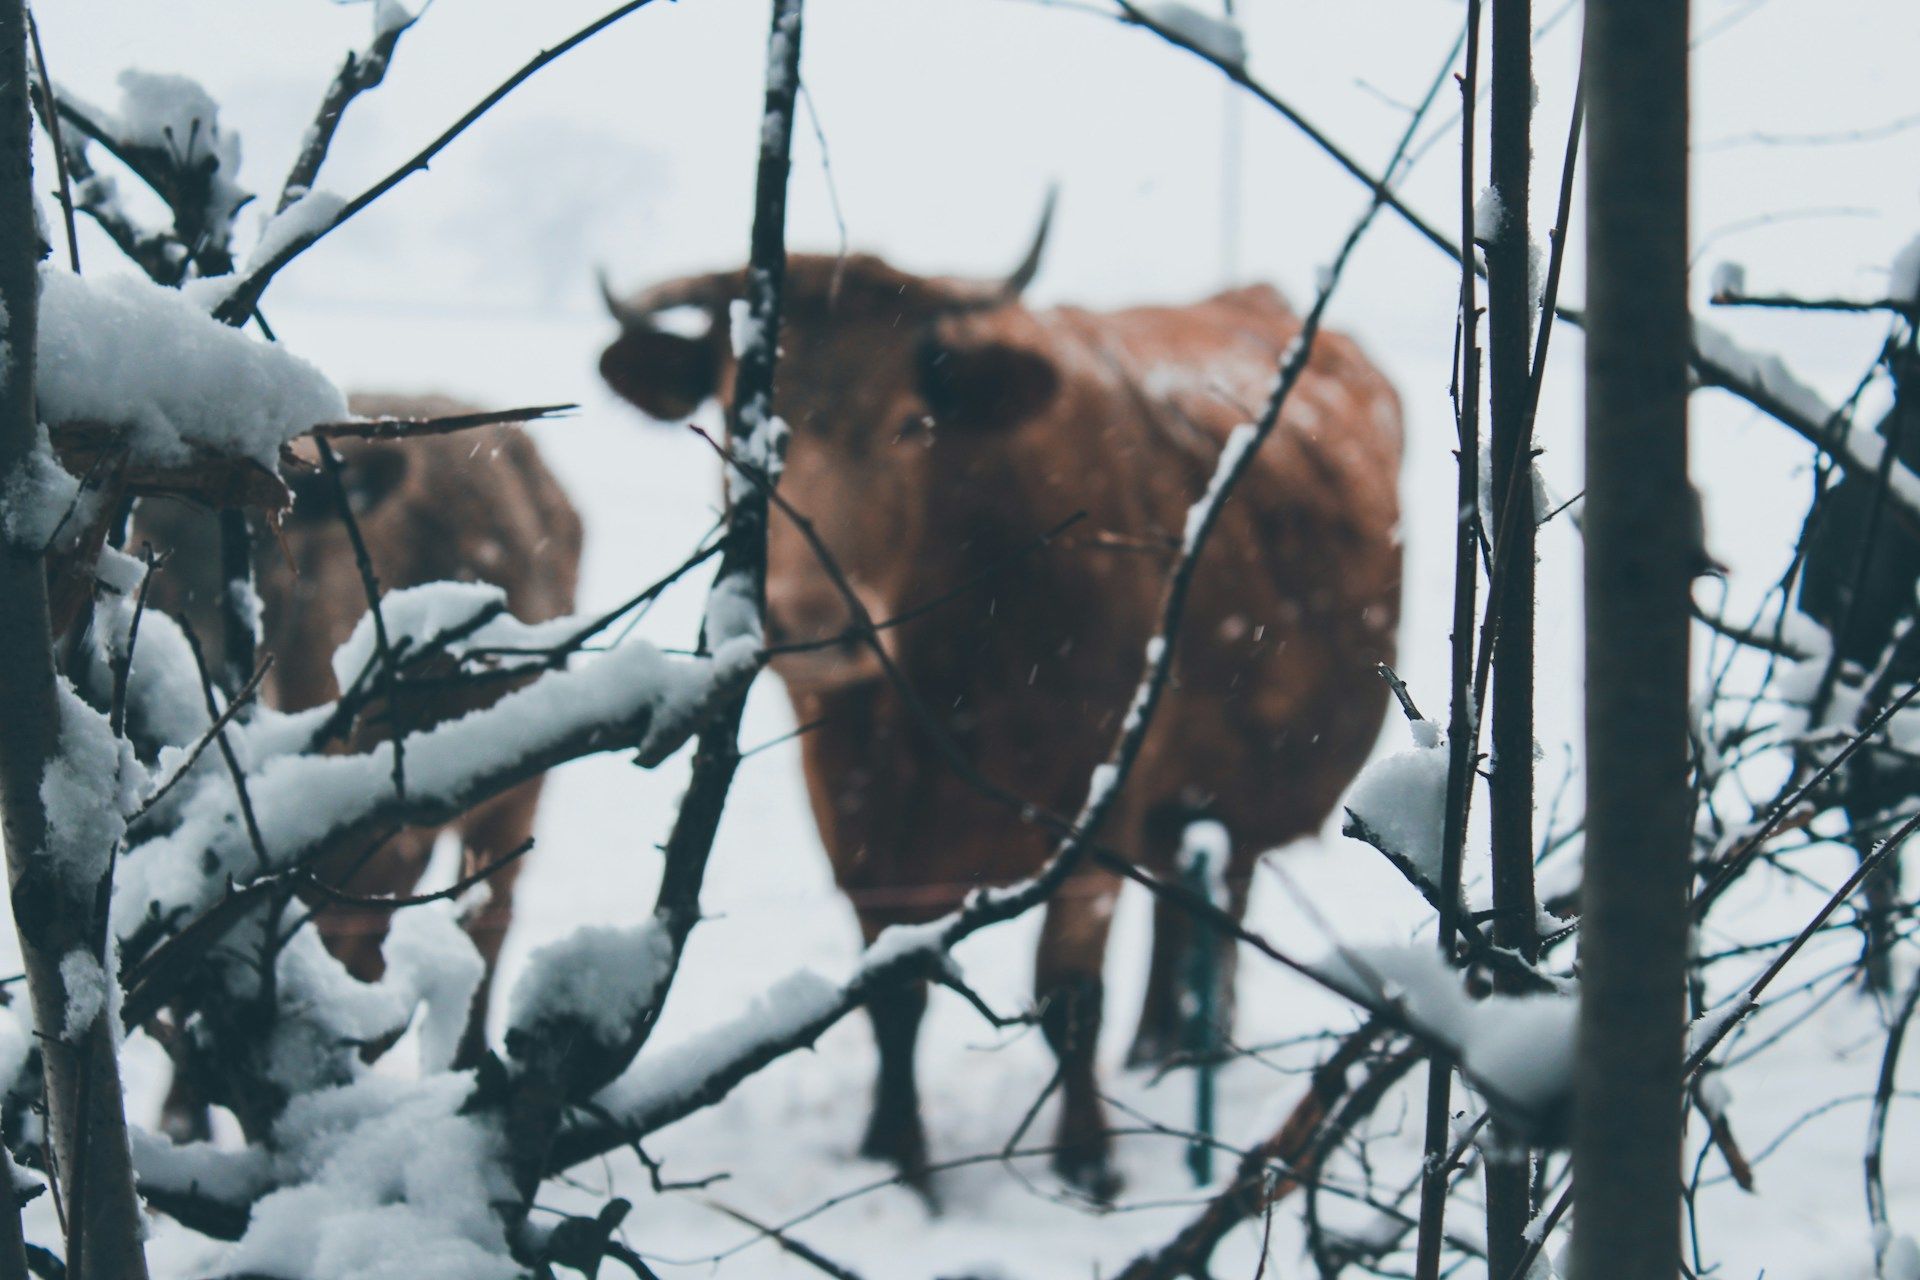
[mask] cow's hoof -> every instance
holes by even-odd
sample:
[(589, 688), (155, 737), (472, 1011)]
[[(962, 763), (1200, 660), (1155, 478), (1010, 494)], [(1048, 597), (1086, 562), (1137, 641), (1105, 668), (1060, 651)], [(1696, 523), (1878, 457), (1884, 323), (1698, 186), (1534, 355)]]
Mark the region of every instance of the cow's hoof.
[(1143, 1027), (1137, 1034), (1128, 1052), (1125, 1062), (1127, 1069), (1159, 1068), (1174, 1060), (1178, 1052), (1178, 1046), (1175, 1038)]
[(1124, 1180), (1114, 1167), (1106, 1150), (1089, 1151), (1068, 1149), (1058, 1152), (1053, 1159), (1053, 1170), (1068, 1186), (1096, 1204), (1111, 1205), (1124, 1187)]
[(894, 1167), (903, 1183), (917, 1192), (931, 1205), (933, 1201), (931, 1190), (924, 1130), (917, 1122), (897, 1123), (884, 1123), (877, 1116), (869, 1125), (860, 1148), (863, 1157), (885, 1163)]

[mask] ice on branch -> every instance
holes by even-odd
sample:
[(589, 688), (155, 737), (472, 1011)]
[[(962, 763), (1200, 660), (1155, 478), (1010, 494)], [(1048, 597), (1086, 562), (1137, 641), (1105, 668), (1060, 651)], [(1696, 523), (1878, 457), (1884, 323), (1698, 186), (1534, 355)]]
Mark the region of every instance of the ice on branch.
[(424, 907), (402, 910), (396, 915), (382, 952), (389, 969), (382, 982), (399, 986), (424, 1008), (418, 1019), (421, 1070), (426, 1073), (450, 1070), (468, 1021), (475, 994), (485, 974), (485, 964), (469, 936), (460, 926), (451, 903), (431, 903)]
[(1200, 819), (1188, 823), (1183, 831), (1181, 845), (1176, 858), (1176, 867), (1184, 883), (1192, 885), (1197, 879), (1208, 901), (1220, 909), (1226, 909), (1230, 902), (1227, 873), (1231, 858), (1231, 836), (1224, 824), (1212, 819)]
[(1412, 721), (1413, 747), (1370, 762), (1360, 775), (1347, 799), (1344, 834), (1368, 843), (1385, 855), (1431, 902), (1439, 903), (1449, 754), (1446, 735), (1439, 726), (1428, 720)]
[(1880, 1231), (1876, 1236), (1875, 1245), (1878, 1258), (1878, 1274), (1881, 1280), (1920, 1280), (1920, 1247), (1910, 1235), (1900, 1235), (1886, 1238), (1886, 1233)]
[[(210, 724), (191, 648), (177, 621), (156, 609), (148, 609), (141, 617), (137, 642), (133, 647), (127, 687), (128, 726), (138, 740), (166, 747), (187, 747), (195, 743)], [(109, 627), (104, 636), (114, 657), (127, 652), (136, 604), (130, 597), (121, 597), (109, 606), (102, 604), (96, 610), (96, 627)]]
[(1139, 12), (1159, 27), (1163, 28), (1214, 61), (1236, 68), (1244, 67), (1247, 56), (1245, 34), (1238, 24), (1230, 20), (1203, 12), (1177, 0), (1162, 1), (1138, 5)]
[(190, 461), (196, 448), (275, 467), (281, 445), (316, 423), (346, 417), (345, 397), (313, 365), (279, 347), (249, 337), (210, 318), (177, 292), (132, 276), (83, 278), (48, 264), (41, 269), (42, 297), (37, 375), (41, 418), (50, 423), (93, 422), (126, 431), (125, 443), (135, 461), (174, 466)]
[[(507, 615), (505, 590), (490, 583), (442, 581), (390, 592), (381, 597), (380, 617), (392, 647), (398, 654), (414, 654), (426, 649), (448, 647), (450, 637), (459, 636), (462, 648), (523, 641), (528, 627)], [(334, 653), (330, 662), (339, 688), (350, 689), (378, 657), (378, 632), (372, 612), (363, 615), (345, 642)]]
[(1731, 261), (1723, 261), (1716, 266), (1712, 274), (1710, 286), (1711, 293), (1715, 298), (1739, 296), (1746, 292), (1746, 271), (1744, 265)]
[[(124, 152), (140, 156), (147, 167), (189, 175), (207, 186), (203, 214), (208, 230), (222, 243), (233, 216), (251, 197), (236, 181), (242, 159), (239, 135), (220, 127), (218, 104), (197, 81), (185, 76), (126, 69), (117, 78), (121, 100), (112, 114), (85, 103), (63, 87), (58, 96), (84, 113)], [(95, 202), (112, 203), (111, 179), (96, 178)]]
[(182, 75), (153, 73), (129, 68), (116, 77), (122, 95), (116, 117), (104, 121), (122, 144), (166, 151), (183, 161), (212, 155), (219, 168), (230, 174), (239, 168), (240, 152), (238, 136), (220, 131), (217, 103), (197, 81)]
[(731, 349), (736, 360), (742, 359), (749, 350), (761, 344), (764, 340), (763, 326), (752, 314), (750, 303), (745, 299), (733, 299), (729, 305), (729, 326)]
[(84, 949), (76, 949), (63, 956), (60, 965), (60, 977), (66, 996), (65, 1018), (61, 1034), (68, 1042), (75, 1042), (89, 1029), (109, 1003), (110, 979), (100, 959)]

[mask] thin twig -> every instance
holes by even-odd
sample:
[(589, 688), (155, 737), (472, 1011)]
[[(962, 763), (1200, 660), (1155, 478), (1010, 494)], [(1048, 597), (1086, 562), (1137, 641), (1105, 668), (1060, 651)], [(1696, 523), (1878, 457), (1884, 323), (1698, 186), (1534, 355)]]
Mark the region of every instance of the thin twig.
[(709, 1199), (707, 1202), (711, 1208), (773, 1240), (781, 1249), (835, 1280), (861, 1280), (859, 1274), (829, 1258), (794, 1238), (779, 1228), (762, 1224), (749, 1216), (720, 1202)]
[(36, 70), (35, 100), (38, 112), (52, 142), (59, 194), (71, 270), (77, 275), (81, 273), (74, 205), (64, 143), (62, 139), (58, 112), (52, 108), (51, 82), (36, 21), (30, 8), (26, 12), (27, 27)]
[(181, 764), (141, 802), (127, 820), (130, 828), (149, 812), (182, 780), (189, 774), (204, 751), (224, 729), (257, 694), (264, 678), (273, 665), (273, 655), (265, 656), (245, 685), (228, 703), (211, 725), (193, 744)]
[(358, 895), (349, 893), (308, 872), (299, 872), (293, 878), (296, 883), (319, 894), (333, 904), (383, 910), (399, 910), (456, 898), (530, 852), (536, 842), (530, 837), (512, 850), (441, 890), (415, 895)]
[(1920, 300), (1889, 297), (1878, 299), (1812, 298), (1785, 295), (1752, 295), (1729, 291), (1714, 293), (1709, 302), (1714, 306), (1842, 313), (1890, 312), (1912, 321), (1920, 321)]
[[(1474, 157), (1481, 8), (1480, 0), (1469, 0), (1465, 20), (1465, 64), (1461, 82), (1462, 108), (1461, 226), (1457, 254), (1460, 270), (1456, 417), (1458, 437), (1448, 770), (1443, 818), (1440, 897), (1437, 903), (1437, 944), (1450, 963), (1457, 941), (1457, 903), (1461, 900), (1462, 864), (1480, 722), (1479, 702), (1468, 682), (1473, 663), (1473, 621), (1478, 569), (1475, 529), (1479, 507), (1479, 350), (1477, 342), (1476, 257), (1473, 241)], [(1453, 1063), (1447, 1055), (1437, 1054), (1428, 1065), (1415, 1270), (1416, 1280), (1437, 1280), (1445, 1237), (1447, 1169), (1440, 1156), (1447, 1142)]]
[(404, 804), (406, 794), (404, 743), (407, 727), (397, 700), (394, 696), (396, 674), (393, 649), (385, 622), (376, 571), (352, 508), (352, 504), (344, 482), (339, 458), (325, 439), (316, 439), (318, 453), (331, 484), (340, 518), (347, 533), (373, 625), (379, 674), (376, 680), (386, 698), (393, 725), (391, 740), (393, 754), (392, 779), (396, 798)]
[(417, 12), (377, 33), (364, 52), (350, 53), (326, 91), (305, 136), (304, 143), (283, 184), (275, 212), (282, 212), (310, 191), (329, 152), (334, 136), (348, 106), (361, 94), (381, 84), (399, 40), (418, 18)]
[(328, 222), (305, 237), (297, 237), (235, 284), (234, 288), (214, 311), (215, 318), (233, 326), (243, 322), (252, 314), (260, 298), (276, 273), (307, 249), (380, 198), (413, 173), (425, 171), (435, 156), (527, 79), (558, 58), (626, 16), (650, 4), (653, 0), (629, 0), (535, 56), (496, 87), (419, 152), (343, 206)]
[(446, 434), (479, 427), (502, 424), (520, 424), (562, 416), (578, 409), (578, 404), (566, 403), (491, 411), (423, 417), (387, 417), (318, 424), (304, 433), (320, 440), (351, 438), (379, 440), (410, 438)]
[(213, 679), (206, 663), (202, 646), (191, 624), (182, 617), (178, 623), (192, 653), (201, 683), (206, 712), (215, 723), (210, 735), (218, 746), (234, 787), (245, 830), (258, 862), (263, 868), (271, 865), (270, 857), (255, 814), (245, 773), (225, 733), (223, 718), (215, 696)]

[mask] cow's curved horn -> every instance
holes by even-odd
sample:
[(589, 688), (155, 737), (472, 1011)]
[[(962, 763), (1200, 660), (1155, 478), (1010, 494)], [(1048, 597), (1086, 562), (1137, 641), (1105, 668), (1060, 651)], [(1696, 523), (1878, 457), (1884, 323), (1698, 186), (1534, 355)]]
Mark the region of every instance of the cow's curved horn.
[(1002, 298), (1007, 301), (1018, 300), (1037, 274), (1050, 230), (1057, 202), (1058, 187), (1050, 185), (1035, 235), (1023, 259), (1002, 283), (999, 291)]
[(645, 326), (647, 322), (646, 314), (622, 301), (614, 292), (605, 268), (600, 268), (595, 272), (598, 286), (608, 311), (624, 330)]

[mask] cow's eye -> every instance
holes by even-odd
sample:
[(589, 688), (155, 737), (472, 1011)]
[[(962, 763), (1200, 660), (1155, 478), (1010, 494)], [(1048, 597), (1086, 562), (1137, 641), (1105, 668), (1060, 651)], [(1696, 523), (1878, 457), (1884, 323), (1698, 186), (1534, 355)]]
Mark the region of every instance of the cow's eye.
[(932, 443), (935, 426), (935, 419), (929, 414), (920, 413), (911, 415), (903, 419), (897, 428), (893, 443), (897, 444), (916, 440), (924, 444)]

